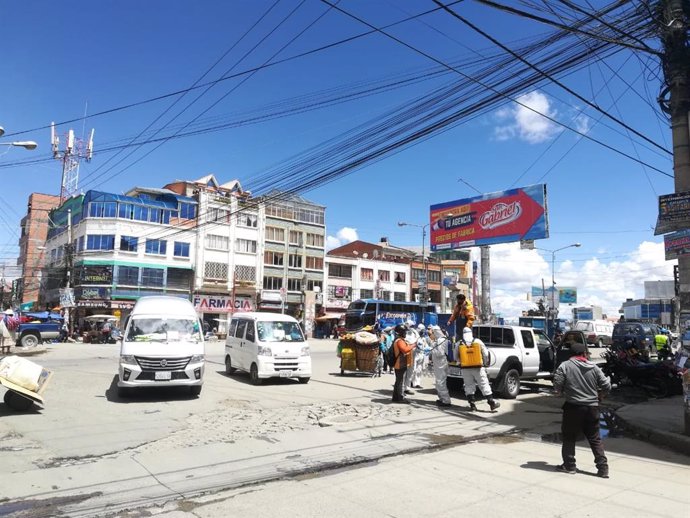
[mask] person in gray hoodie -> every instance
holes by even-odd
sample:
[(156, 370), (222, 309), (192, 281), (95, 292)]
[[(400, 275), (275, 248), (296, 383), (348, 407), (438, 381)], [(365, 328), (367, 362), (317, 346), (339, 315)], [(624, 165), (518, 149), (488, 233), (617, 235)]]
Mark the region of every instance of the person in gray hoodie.
[(558, 471), (573, 474), (577, 473), (575, 455), (575, 445), (578, 436), (582, 431), (587, 439), (593, 453), (598, 477), (609, 478), (609, 467), (600, 436), (599, 421), (599, 402), (611, 388), (610, 381), (598, 366), (588, 360), (586, 356), (587, 345), (579, 343), (573, 343), (570, 348), (573, 356), (559, 366), (554, 375), (553, 383), (555, 391), (558, 395), (564, 395), (566, 400), (563, 406), (562, 431), (562, 454), (563, 464), (556, 467)]

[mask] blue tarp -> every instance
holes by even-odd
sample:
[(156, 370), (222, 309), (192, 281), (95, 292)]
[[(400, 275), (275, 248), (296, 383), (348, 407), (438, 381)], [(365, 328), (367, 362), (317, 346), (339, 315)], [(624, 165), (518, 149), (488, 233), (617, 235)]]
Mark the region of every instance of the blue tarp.
[(58, 313), (49, 313), (47, 310), (42, 312), (27, 312), (23, 313), (23, 316), (34, 319), (41, 320), (63, 320), (64, 317)]

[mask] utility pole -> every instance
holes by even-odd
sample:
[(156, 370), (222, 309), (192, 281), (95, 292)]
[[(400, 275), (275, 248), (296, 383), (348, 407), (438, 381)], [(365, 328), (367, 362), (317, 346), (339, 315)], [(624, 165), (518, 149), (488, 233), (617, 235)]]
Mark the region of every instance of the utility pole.
[(95, 130), (92, 129), (87, 143), (80, 139), (75, 138), (74, 131), (70, 129), (67, 133), (65, 147), (63, 151), (59, 151), (59, 138), (55, 132), (55, 125), (53, 121), (51, 124), (51, 142), (53, 157), (62, 161), (62, 175), (60, 197), (60, 204), (69, 197), (78, 192), (78, 186), (79, 164), (81, 159), (85, 159), (87, 162), (91, 160), (93, 153), (93, 139)]
[(481, 314), (481, 322), (492, 322), (492, 312), (490, 298), (490, 248), (487, 244), (480, 247), (481, 269)]
[[(71, 294), (71, 277), (73, 262), (72, 226), (72, 218), (71, 209), (68, 209), (67, 214), (67, 242), (65, 247), (66, 259), (66, 277), (65, 290), (67, 297), (71, 302), (75, 299)], [(65, 307), (64, 319), (67, 323), (70, 337), (72, 336), (73, 328), (72, 319), (70, 313), (70, 307), (69, 305)]]
[[(672, 134), (675, 193), (690, 192), (690, 133), (688, 113), (690, 109), (690, 50), (688, 46), (688, 34), (690, 7), (688, 0), (665, 0), (660, 3), (661, 15), (661, 34), (664, 51), (662, 62), (665, 79), (665, 86), (660, 95), (659, 100), (662, 109), (670, 116)], [(678, 258), (680, 313), (690, 311), (690, 256), (686, 255)], [(690, 401), (685, 400), (684, 413), (685, 434), (690, 436)]]

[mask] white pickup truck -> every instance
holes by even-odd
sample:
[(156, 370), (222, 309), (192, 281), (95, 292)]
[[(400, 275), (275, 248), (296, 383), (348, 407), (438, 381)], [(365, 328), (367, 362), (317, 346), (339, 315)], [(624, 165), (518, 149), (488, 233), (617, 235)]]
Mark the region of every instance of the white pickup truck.
[[(551, 379), (555, 367), (556, 347), (542, 330), (528, 327), (505, 325), (479, 324), (472, 328), (474, 336), (482, 340), (490, 351), (490, 361), (487, 370), (488, 375), (494, 386), (494, 390), (503, 398), (515, 398), (519, 393), (521, 380)], [(457, 360), (457, 347), (453, 347), (452, 355), (449, 350), (449, 377), (461, 378), (461, 369)]]

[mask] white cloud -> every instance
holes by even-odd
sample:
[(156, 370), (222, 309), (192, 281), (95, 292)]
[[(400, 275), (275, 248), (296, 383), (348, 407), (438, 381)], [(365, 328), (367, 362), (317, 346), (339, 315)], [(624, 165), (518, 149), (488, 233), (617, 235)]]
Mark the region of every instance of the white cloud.
[(522, 95), (516, 100), (520, 103), (513, 106), (501, 108), (495, 114), (499, 122), (504, 121), (508, 123), (499, 125), (494, 128), (494, 137), (498, 140), (505, 140), (517, 138), (532, 144), (536, 144), (549, 140), (558, 134), (563, 129), (544, 116), (555, 118), (558, 111), (553, 107), (547, 96), (536, 90)]
[[(636, 249), (622, 257), (615, 257), (607, 261), (596, 257), (597, 253), (593, 252), (593, 257), (587, 258), (584, 249), (573, 249), (571, 256), (566, 251), (556, 254), (555, 275), (556, 286), (576, 287), (578, 299), (576, 306), (599, 305), (608, 316), (616, 317), (623, 302), (628, 298), (644, 298), (644, 280), (672, 280), (672, 262), (665, 261), (663, 243), (643, 242)], [(493, 311), (511, 319), (518, 317), (522, 311), (536, 307), (536, 303), (526, 300), (532, 286), (542, 286), (542, 279), (547, 289), (551, 284), (551, 253), (534, 250), (520, 250), (518, 243), (491, 246), (491, 302)], [(570, 306), (561, 306), (561, 317), (570, 318)], [(478, 260), (478, 250), (474, 250), (472, 260)]]
[(359, 239), (358, 234), (356, 229), (348, 227), (342, 227), (336, 234), (336, 236), (327, 236), (326, 241), (326, 249), (327, 251), (357, 240)]

